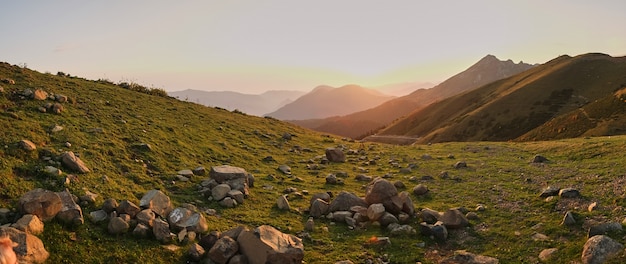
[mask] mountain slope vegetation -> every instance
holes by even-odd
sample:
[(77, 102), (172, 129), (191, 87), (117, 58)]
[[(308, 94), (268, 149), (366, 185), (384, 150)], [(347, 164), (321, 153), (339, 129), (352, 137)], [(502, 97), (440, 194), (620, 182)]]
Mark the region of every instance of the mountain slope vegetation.
[[(251, 227), (267, 224), (287, 233), (303, 237), (306, 263), (332, 263), (342, 260), (350, 260), (356, 263), (436, 263), (455, 256), (456, 249), (497, 258), (503, 263), (536, 263), (541, 250), (557, 247), (550, 263), (568, 263), (579, 260), (589, 227), (599, 223), (622, 222), (626, 194), (621, 186), (626, 183), (626, 169), (623, 159), (626, 137), (605, 137), (524, 143), (514, 142), (470, 142), (407, 146), (353, 142), (307, 130), (275, 119), (249, 116), (237, 111), (228, 111), (129, 89), (104, 81), (92, 81), (65, 75), (42, 74), (28, 69), (3, 63), (0, 67), (0, 79), (14, 79), (15, 84), (0, 83), (0, 207), (7, 208), (13, 218), (19, 217), (18, 198), (35, 187), (56, 191), (68, 190), (77, 196), (89, 191), (98, 194), (95, 204), (80, 205), (85, 215), (100, 208), (106, 198), (137, 202), (147, 190), (158, 189), (170, 196), (175, 206), (194, 206), (206, 216), (209, 231), (223, 232), (239, 225)], [(397, 190), (408, 191), (417, 211), (427, 207), (439, 211), (461, 207), (477, 214), (466, 228), (450, 230), (447, 241), (437, 241), (419, 231), (421, 219), (419, 215), (409, 218), (405, 224), (418, 230), (416, 234), (393, 234), (375, 222), (353, 229), (343, 223), (317, 217), (313, 232), (303, 233), (310, 198), (316, 193), (329, 192), (335, 196), (343, 190), (364, 197), (367, 182), (356, 180), (360, 174), (403, 183)], [(188, 256), (189, 243), (179, 242), (165, 246), (152, 239), (136, 238), (131, 234), (109, 235), (105, 224), (88, 221), (81, 225), (71, 226), (53, 220), (45, 223), (44, 232), (39, 236), (50, 253), (47, 263), (194, 263)], [(255, 175), (255, 183), (244, 203), (235, 208), (225, 208), (199, 193), (199, 186), (206, 176), (194, 176), (185, 182), (176, 177), (178, 170), (216, 166), (225, 164), (240, 167)], [(40, 112), (40, 108), (51, 100), (37, 101), (23, 95), (26, 88), (69, 97), (61, 113)], [(58, 154), (70, 150), (75, 152), (90, 169), (91, 173), (79, 174), (58, 164)], [(578, 198), (557, 198), (545, 200), (538, 195), (547, 186), (570, 187), (578, 189), (583, 196)], [(344, 149), (348, 157), (344, 163), (324, 163), (322, 158), (327, 147)], [(278, 210), (275, 200), (295, 188), (299, 194), (288, 193), (291, 210)], [(571, 226), (560, 225), (566, 211), (574, 211), (576, 223)], [(381, 247), (369, 244), (373, 237), (389, 237), (392, 244)], [(324, 180), (328, 174), (340, 175), (344, 175), (343, 184), (329, 184)], [(26, 151), (17, 144), (22, 139), (31, 140), (38, 148), (34, 151)], [(430, 191), (425, 195), (412, 194), (411, 189), (418, 184), (426, 185)], [(59, 175), (44, 173), (47, 165), (58, 166), (64, 171)], [(538, 164), (529, 162), (538, 153), (548, 158), (548, 162)], [(624, 263), (626, 256), (622, 252), (606, 263)], [(613, 232), (610, 237), (624, 244), (624, 232)], [(277, 170), (280, 164), (291, 166), (291, 176)], [(595, 210), (586, 210), (594, 201), (599, 205)], [(536, 234), (546, 235), (547, 239), (537, 241)], [(457, 162), (464, 162), (467, 167), (455, 168)], [(4, 225), (16, 219), (0, 219)], [(64, 181), (74, 174), (78, 180)], [(478, 204), (483, 205), (484, 211), (475, 210)], [(54, 132), (51, 128), (59, 126), (64, 129)]]
[(354, 138), (361, 138), (373, 133), (389, 124), (393, 121), (420, 109), (432, 103), (463, 92), (474, 89), (489, 83), (524, 71), (534, 66), (522, 62), (516, 63), (509, 61), (501, 61), (492, 55), (487, 55), (464, 71), (453, 76), (433, 88), (427, 89), (418, 89), (407, 95), (390, 100), (376, 107), (342, 116), (324, 119), (297, 121), (292, 122), (318, 131)]
[[(542, 125), (552, 119), (580, 108), (608, 96), (608, 98), (614, 97), (614, 93), (626, 85), (626, 57), (615, 58), (602, 54), (586, 54), (575, 57), (563, 56), (524, 72), (502, 80), (494, 82), (477, 89), (440, 101), (420, 110), (380, 131), (381, 135), (399, 135), (419, 137), (421, 142), (470, 141), (500, 141), (513, 140)], [(533, 137), (546, 139), (557, 138), (551, 133), (543, 137)], [(527, 135), (527, 139), (533, 138)]]

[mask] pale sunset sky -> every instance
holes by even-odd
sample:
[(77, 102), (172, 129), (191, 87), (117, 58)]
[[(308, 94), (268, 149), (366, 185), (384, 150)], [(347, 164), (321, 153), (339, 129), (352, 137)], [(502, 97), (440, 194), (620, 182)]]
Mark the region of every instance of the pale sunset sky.
[(148, 86), (173, 91), (192, 89), (216, 91), (228, 90), (249, 93), (260, 93), (267, 90), (297, 90), (308, 91), (321, 84), (336, 86), (352, 83), (370, 87), (403, 82), (440, 82), (465, 69), (486, 55), (493, 54), (502, 60), (511, 59), (516, 62), (543, 63), (565, 53), (572, 56), (590, 52), (600, 52), (615, 56), (626, 56), (626, 0), (526, 0), (512, 1), (490, 0), (425, 1), (417, 0), (322, 0), (308, 1), (286, 0), (126, 1), (117, 0), (107, 1), (34, 1), (2, 1), (0, 21), (0, 61), (21, 65), (38, 71), (55, 73), (61, 71), (89, 79), (105, 78), (115, 82), (132, 81)]

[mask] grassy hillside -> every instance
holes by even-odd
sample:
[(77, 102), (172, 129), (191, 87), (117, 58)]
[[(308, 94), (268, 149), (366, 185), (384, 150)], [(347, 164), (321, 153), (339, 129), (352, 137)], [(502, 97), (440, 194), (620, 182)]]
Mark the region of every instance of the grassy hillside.
[[(356, 175), (385, 176), (391, 181), (403, 181), (408, 192), (419, 183), (427, 185), (431, 192), (424, 196), (411, 195), (416, 208), (430, 208), (441, 211), (461, 206), (473, 211), (478, 203), (486, 206), (466, 229), (451, 230), (447, 242), (439, 243), (419, 234), (391, 236), (392, 244), (384, 248), (370, 247), (365, 243), (373, 236), (390, 236), (389, 232), (374, 224), (364, 229), (350, 230), (345, 224), (316, 219), (316, 228), (304, 242), (306, 263), (329, 263), (347, 259), (363, 264), (369, 259), (379, 264), (385, 259), (392, 263), (435, 263), (461, 249), (497, 258), (503, 263), (535, 263), (540, 250), (552, 247), (559, 248), (551, 263), (566, 263), (579, 259), (588, 226), (598, 222), (623, 220), (626, 194), (621, 186), (626, 182), (626, 170), (622, 154), (626, 149), (626, 137), (597, 138), (527, 143), (447, 143), (406, 147), (343, 141), (272, 119), (255, 117), (133, 91), (108, 83), (40, 73), (6, 64), (0, 64), (0, 78), (12, 78), (17, 84), (2, 84), (4, 92), (0, 94), (0, 165), (0, 206), (15, 210), (17, 198), (35, 186), (57, 191), (67, 188), (77, 196), (88, 190), (100, 195), (97, 204), (83, 207), (85, 214), (100, 207), (104, 198), (128, 199), (137, 203), (146, 190), (161, 189), (172, 198), (175, 204), (192, 203), (202, 210), (210, 208), (217, 210), (217, 216), (207, 216), (209, 230), (223, 231), (236, 226), (269, 224), (294, 235), (301, 231), (308, 216), (304, 211), (313, 193), (329, 191), (336, 194), (345, 189), (363, 197), (365, 183), (354, 180)], [(188, 263), (186, 252), (188, 245), (180, 244), (171, 251), (151, 239), (138, 239), (129, 234), (113, 236), (106, 233), (106, 224), (87, 223), (77, 227), (65, 226), (54, 221), (46, 223), (45, 232), (40, 236), (51, 255), (47, 263)], [(202, 177), (193, 177), (190, 182), (179, 182), (174, 175), (178, 170), (224, 164), (242, 167), (254, 174), (256, 179), (249, 198), (237, 208), (226, 209), (196, 193)], [(93, 172), (79, 175), (80, 181), (63, 186), (64, 178), (70, 171), (64, 168), (63, 176), (47, 176), (40, 170), (50, 163), (42, 157), (56, 155), (66, 150), (75, 151)], [(41, 89), (70, 97), (62, 114), (40, 113), (37, 108), (44, 102), (21, 98), (18, 94), (26, 88)], [(349, 155), (346, 163), (320, 165), (317, 169), (307, 169), (311, 161), (318, 165), (325, 148), (338, 146), (361, 151), (358, 155)], [(584, 197), (577, 199), (555, 199), (546, 201), (538, 195), (546, 185), (578, 188)], [(289, 195), (292, 211), (280, 211), (273, 204), (288, 186), (309, 192), (302, 199)], [(348, 172), (343, 185), (325, 185), (326, 175), (341, 171)], [(559, 225), (566, 210), (577, 213), (577, 224), (569, 228)], [(39, 147), (34, 153), (21, 150), (16, 143), (23, 139), (30, 139)], [(551, 161), (544, 164), (529, 164), (534, 154), (542, 154)], [(293, 176), (283, 175), (275, 169), (281, 164), (291, 165)], [(464, 160), (469, 167), (455, 170), (453, 164)], [(51, 133), (50, 127), (56, 124), (65, 127), (61, 132)], [(590, 212), (585, 209), (592, 202), (598, 202), (598, 209)], [(421, 220), (413, 217), (408, 224), (417, 229)], [(547, 240), (533, 240), (534, 233), (546, 234)], [(610, 236), (625, 244), (622, 232)], [(148, 151), (136, 147), (144, 142), (153, 148)], [(399, 173), (410, 164), (417, 165), (408, 173)], [(622, 253), (612, 263), (623, 263), (626, 259)], [(438, 177), (442, 171), (448, 171), (449, 178)], [(277, 161), (267, 162), (262, 159), (270, 155)], [(286, 133), (296, 135), (289, 140), (282, 137)]]
[[(615, 58), (602, 54), (587, 54), (574, 57), (563, 56), (519, 74), (484, 86), (478, 89), (433, 104), (383, 129), (379, 134), (388, 135), (403, 135), (420, 137), (422, 142), (495, 140), (511, 140), (519, 137), (553, 118), (570, 112), (604, 97), (611, 95), (626, 83), (626, 58)], [(555, 138), (554, 133), (538, 139)]]

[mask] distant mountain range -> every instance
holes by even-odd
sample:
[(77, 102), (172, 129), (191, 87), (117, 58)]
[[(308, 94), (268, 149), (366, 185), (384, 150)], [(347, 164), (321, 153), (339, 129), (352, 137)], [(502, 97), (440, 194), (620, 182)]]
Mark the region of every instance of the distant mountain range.
[(319, 86), (315, 88), (310, 92), (300, 97), (294, 101), (267, 115), (282, 120), (297, 120), (321, 118), (343, 115), (367, 109), (379, 105), (384, 102), (394, 98), (394, 97), (384, 94), (376, 90), (366, 88), (356, 85), (347, 85), (337, 88), (326, 86)]
[(276, 110), (305, 94), (305, 92), (299, 91), (290, 91), (286, 90), (274, 91), (268, 91), (261, 94), (249, 94), (227, 91), (205, 91), (188, 89), (182, 91), (170, 92), (169, 95), (180, 100), (198, 103), (203, 105), (215, 107), (220, 107), (231, 111), (236, 109), (251, 115), (261, 116)]
[(418, 142), (476, 141), (543, 140), (584, 136), (596, 136), (626, 133), (626, 57), (612, 57), (608, 55), (594, 53), (574, 57), (562, 56), (536, 67), (515, 75), (440, 101), (423, 108), (402, 119), (395, 122), (377, 134), (385, 136), (400, 136), (419, 137)]
[(291, 121), (296, 124), (319, 131), (354, 138), (361, 138), (373, 133), (396, 120), (435, 102), (466, 91), (471, 90), (500, 79), (511, 76), (529, 69), (534, 66), (523, 62), (515, 63), (510, 60), (501, 61), (492, 55), (487, 55), (466, 70), (429, 89), (417, 89), (407, 95), (390, 100), (378, 106), (365, 110), (338, 117), (319, 119)]

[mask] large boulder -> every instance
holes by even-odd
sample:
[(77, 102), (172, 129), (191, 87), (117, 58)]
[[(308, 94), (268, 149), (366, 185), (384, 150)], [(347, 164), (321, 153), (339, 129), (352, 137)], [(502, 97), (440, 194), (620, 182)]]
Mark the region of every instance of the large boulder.
[(240, 178), (246, 179), (248, 178), (247, 173), (245, 169), (228, 165), (222, 165), (220, 166), (215, 166), (211, 167), (209, 174), (210, 177), (215, 180), (219, 183), (223, 183), (230, 180), (237, 179), (242, 179)]
[(168, 217), (168, 222), (174, 229), (179, 230), (186, 229), (189, 231), (193, 231), (198, 233), (202, 233), (208, 230), (208, 226), (207, 222), (205, 218), (201, 213), (195, 212), (187, 208), (182, 207), (178, 207), (171, 211)]
[(139, 203), (139, 207), (146, 209), (151, 209), (156, 214), (160, 216), (165, 217), (170, 213), (172, 209), (172, 205), (169, 197), (159, 190), (150, 190), (142, 197)]
[(216, 241), (212, 248), (208, 251), (208, 257), (214, 262), (218, 264), (226, 264), (230, 258), (236, 254), (239, 250), (239, 246), (237, 242), (232, 238), (228, 236), (225, 236)]
[(81, 159), (75, 156), (75, 154), (71, 151), (69, 151), (62, 154), (61, 159), (63, 164), (70, 169), (77, 172), (82, 173), (86, 173), (90, 172), (89, 168), (85, 165)]
[(330, 204), (328, 210), (329, 212), (342, 211), (348, 211), (351, 207), (355, 206), (359, 206), (368, 207), (368, 204), (361, 198), (352, 193), (347, 192), (342, 190), (337, 196)]
[(46, 261), (49, 256), (48, 252), (45, 248), (43, 243), (38, 237), (16, 229), (11, 227), (6, 227), (2, 226), (4, 227), (0, 227), (0, 236), (9, 236), (11, 240), (18, 244), (13, 249), (17, 255), (20, 260), (20, 263), (42, 263)]
[(385, 204), (386, 209), (388, 204), (391, 202), (391, 198), (398, 194), (397, 188), (390, 182), (385, 179), (378, 177), (368, 184), (366, 188), (365, 200), (369, 206), (369, 204), (381, 203)]
[(337, 148), (327, 148), (325, 151), (326, 158), (331, 162), (337, 162), (335, 163), (345, 162), (345, 155), (343, 151), (341, 149)]
[(69, 224), (79, 225), (84, 223), (84, 219), (81, 207), (75, 202), (71, 193), (67, 189), (63, 192), (57, 192), (57, 194), (61, 199), (62, 203), (62, 207), (56, 216), (58, 220), (64, 223)]
[(281, 263), (302, 263), (304, 256), (304, 247), (300, 238), (293, 235), (285, 234), (272, 227), (267, 225), (257, 227), (254, 231), (242, 231), (237, 240), (240, 250), (247, 258), (250, 264)]
[(21, 197), (18, 201), (20, 210), (24, 214), (32, 214), (38, 216), (41, 220), (45, 222), (53, 219), (56, 215), (62, 208), (62, 202), (60, 197), (54, 192), (38, 188), (28, 192)]
[(584, 246), (583, 245), (582, 260), (583, 264), (600, 264), (605, 263), (605, 261), (616, 255), (624, 250), (624, 246), (616, 241), (607, 236), (603, 235), (597, 235), (588, 239)]

